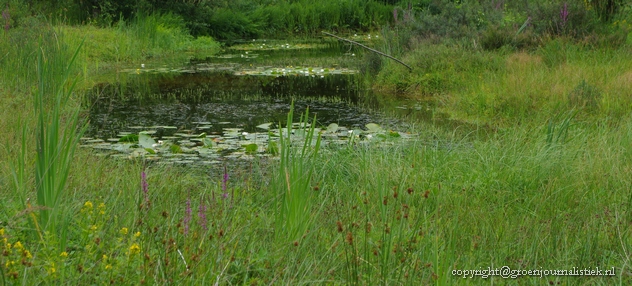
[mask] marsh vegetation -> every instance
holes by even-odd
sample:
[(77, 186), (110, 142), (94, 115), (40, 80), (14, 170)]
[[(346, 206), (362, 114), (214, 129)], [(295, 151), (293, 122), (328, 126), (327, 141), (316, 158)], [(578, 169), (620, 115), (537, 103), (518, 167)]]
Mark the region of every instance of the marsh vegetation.
[[(626, 1), (272, 1), (136, 1), (148, 14), (126, 1), (23, 1), (0, 0), (4, 28), (0, 33), (0, 133), (1, 143), (0, 278), (3, 284), (248, 284), (376, 284), (439, 285), (491, 283), (508, 284), (627, 284), (631, 283), (632, 160), (632, 4)], [(515, 269), (613, 269), (616, 276), (524, 276), (507, 280), (498, 276), (465, 278), (453, 275), (453, 270), (477, 270), (505, 266)], [(361, 49), (321, 37), (323, 29), (369, 45), (411, 65), (412, 70)], [(124, 160), (81, 145), (115, 136)], [(230, 114), (247, 113), (248, 106), (274, 114), (226, 118)], [(191, 164), (190, 155), (212, 158), (212, 164)], [(152, 159), (157, 156), (178, 157), (176, 164), (164, 164)], [(240, 155), (226, 159), (227, 149)], [(361, 118), (343, 124), (345, 116)], [(163, 114), (176, 121), (163, 123)], [(327, 115), (326, 109), (343, 111)]]

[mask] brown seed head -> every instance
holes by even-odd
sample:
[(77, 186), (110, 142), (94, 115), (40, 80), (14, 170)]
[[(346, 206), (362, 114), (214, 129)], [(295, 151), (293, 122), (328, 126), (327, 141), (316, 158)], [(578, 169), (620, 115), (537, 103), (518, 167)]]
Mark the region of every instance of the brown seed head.
[(353, 236), (351, 232), (347, 232), (345, 239), (346, 241), (349, 245), (353, 245)]
[(342, 221), (338, 221), (336, 222), (337, 226), (337, 230), (339, 233), (343, 232), (343, 226), (341, 222)]

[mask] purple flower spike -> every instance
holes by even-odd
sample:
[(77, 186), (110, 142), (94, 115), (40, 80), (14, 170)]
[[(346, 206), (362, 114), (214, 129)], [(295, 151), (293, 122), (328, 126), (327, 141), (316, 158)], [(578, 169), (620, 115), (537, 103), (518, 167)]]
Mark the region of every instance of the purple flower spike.
[(2, 15), (3, 20), (5, 21), (5, 25), (4, 27), (5, 31), (8, 31), (10, 27), (10, 15), (8, 11), (8, 3), (7, 5), (7, 9), (3, 10)]
[(568, 10), (567, 3), (565, 2), (563, 7), (560, 12), (561, 25), (563, 29), (563, 26), (564, 28), (568, 20), (568, 14), (569, 16)]
[(201, 197), (200, 202), (199, 208), (198, 210), (198, 214), (199, 222), (203, 229), (206, 230), (207, 230), (207, 224), (206, 211), (206, 207)]
[(393, 16), (395, 24), (397, 24), (398, 20), (398, 13), (397, 8), (394, 8), (393, 11)]
[(191, 206), (190, 197), (188, 197), (186, 203), (186, 207), (184, 221), (184, 234), (187, 235), (189, 231), (190, 222), (192, 218), (192, 213)]
[(225, 165), (224, 169), (224, 173), (222, 183), (222, 191), (224, 192), (223, 197), (226, 198), (228, 197), (228, 193), (226, 192), (227, 188), (227, 183), (229, 179), (229, 175), (227, 172), (227, 168)]
[(143, 207), (147, 209), (148, 210), (150, 206), (149, 196), (148, 193), (148, 189), (147, 176), (144, 170), (141, 173), (141, 184), (143, 193), (144, 201)]

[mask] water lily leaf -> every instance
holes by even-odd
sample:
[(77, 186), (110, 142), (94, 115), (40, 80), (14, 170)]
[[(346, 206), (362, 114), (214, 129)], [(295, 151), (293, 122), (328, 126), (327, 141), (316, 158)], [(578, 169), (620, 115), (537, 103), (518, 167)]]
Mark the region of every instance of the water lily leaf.
[(273, 141), (269, 141), (267, 151), (267, 153), (274, 155), (278, 155), (279, 154), (279, 150), (277, 142)]
[(338, 124), (334, 123), (330, 123), (326, 130), (326, 132), (332, 133), (335, 133), (339, 128)]
[(150, 148), (143, 148), (150, 154), (156, 154), (156, 151), (154, 149)]
[(176, 154), (178, 153), (182, 153), (182, 150), (180, 146), (175, 144), (171, 144), (170, 149), (171, 152)]
[(389, 136), (394, 137), (396, 138), (401, 137), (400, 133), (396, 131), (390, 131), (389, 134)]
[(209, 147), (209, 148), (215, 145), (217, 145), (217, 143), (213, 140), (218, 138), (211, 139), (209, 138), (203, 138), (201, 142), (203, 143), (205, 147)]
[(138, 134), (129, 134), (124, 136), (119, 139), (119, 142), (129, 142), (134, 143), (139, 141), (139, 137)]
[(249, 154), (256, 153), (258, 149), (258, 148), (257, 144), (251, 143), (252, 144), (244, 145), (246, 153)]
[(263, 123), (265, 124), (261, 124), (255, 127), (260, 128), (266, 130), (268, 130), (272, 127), (270, 126), (274, 123)]
[(381, 132), (383, 129), (377, 124), (373, 123), (369, 123), (365, 125), (369, 132)]
[(138, 136), (138, 140), (139, 144), (142, 148), (152, 148), (154, 144), (156, 144), (155, 140), (151, 137), (151, 135), (146, 132), (140, 132)]

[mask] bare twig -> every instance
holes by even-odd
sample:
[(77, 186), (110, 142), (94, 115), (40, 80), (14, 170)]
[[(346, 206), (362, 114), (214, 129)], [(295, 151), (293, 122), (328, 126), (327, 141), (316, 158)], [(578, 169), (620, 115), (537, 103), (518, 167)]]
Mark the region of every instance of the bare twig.
[(412, 71), (412, 67), (411, 67), (400, 60), (384, 53), (366, 46), (357, 42), (337, 36), (333, 34), (326, 32), (321, 32), (329, 36), (334, 37), (340, 40), (344, 41), (357, 45), (370, 51), (391, 59), (403, 65), (409, 69), (411, 71)]

